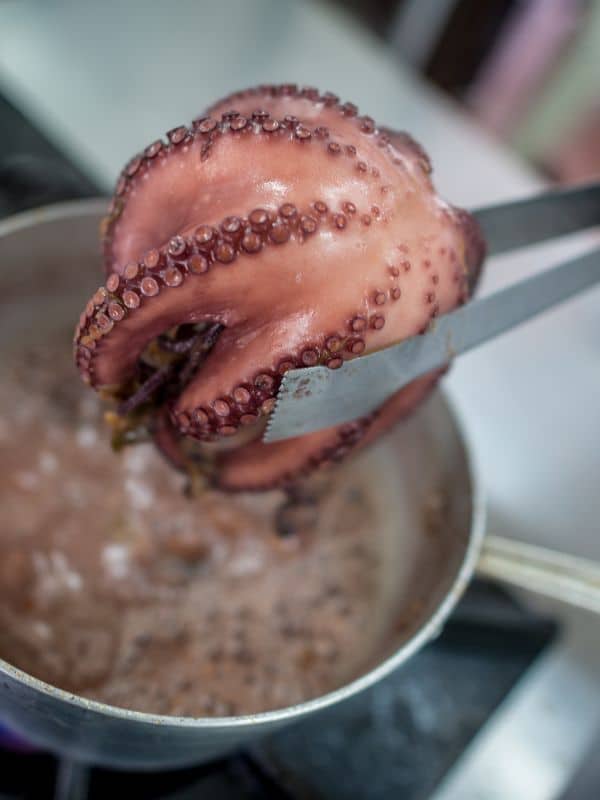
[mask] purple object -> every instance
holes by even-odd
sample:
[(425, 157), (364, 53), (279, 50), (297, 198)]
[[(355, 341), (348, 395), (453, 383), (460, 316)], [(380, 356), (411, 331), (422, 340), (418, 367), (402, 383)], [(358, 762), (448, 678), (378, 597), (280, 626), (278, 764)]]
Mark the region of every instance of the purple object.
[(497, 43), (481, 70), (468, 96), (468, 103), (486, 125), (500, 135), (509, 136), (527, 113), (559, 63), (562, 55), (582, 27), (584, 5), (578, 0), (527, 0), (518, 4), (501, 32)]
[(29, 743), (0, 722), (0, 748), (7, 749), (15, 752), (28, 754), (36, 751), (36, 748)]

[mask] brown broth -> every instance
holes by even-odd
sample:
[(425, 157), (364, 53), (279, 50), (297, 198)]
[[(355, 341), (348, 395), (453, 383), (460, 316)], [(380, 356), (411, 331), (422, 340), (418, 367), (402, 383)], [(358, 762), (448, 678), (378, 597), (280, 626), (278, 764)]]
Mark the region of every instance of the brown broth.
[(150, 444), (132, 446), (117, 454), (112, 452), (97, 396), (80, 385), (71, 363), (68, 339), (58, 336), (5, 357), (0, 373), (0, 657), (51, 684), (114, 705), (156, 713), (197, 716), (253, 713), (297, 703), (330, 691), (356, 676), (369, 663), (386, 630), (390, 600), (390, 575), (383, 556), (385, 537), (378, 483), (370, 479), (369, 457), (341, 467), (317, 502), (315, 527), (287, 538), (276, 536), (274, 518), (284, 496), (280, 493), (224, 495), (211, 490), (192, 500), (183, 495), (184, 477), (172, 470)]

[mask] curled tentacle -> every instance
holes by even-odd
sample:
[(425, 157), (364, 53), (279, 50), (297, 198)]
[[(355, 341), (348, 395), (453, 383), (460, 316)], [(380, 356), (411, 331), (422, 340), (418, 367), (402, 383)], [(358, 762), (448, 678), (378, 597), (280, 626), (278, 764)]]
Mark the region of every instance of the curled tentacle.
[[(162, 394), (154, 428), (157, 442), (175, 463), (185, 464), (184, 444), (230, 442), (214, 456), (217, 482), (226, 489), (251, 489), (290, 484), (299, 476), (344, 458), (415, 407), (435, 383), (436, 376), (425, 376), (404, 389), (366, 419), (269, 446), (259, 441), (283, 375), (290, 368), (322, 364), (336, 370), (346, 361), (426, 330), (434, 318), (467, 299), (483, 258), (483, 243), (472, 217), (444, 203), (434, 192), (428, 156), (408, 135), (378, 128), (370, 117), (361, 116), (354, 105), (315, 90), (284, 86), (247, 90), (220, 101), (205, 117), (169, 132), (167, 142), (156, 141), (124, 168), (103, 230), (107, 279), (84, 309), (76, 333), (76, 361), (84, 379), (96, 388), (113, 391), (127, 410), (145, 401), (167, 375), (171, 391)], [(141, 382), (140, 365), (154, 343), (169, 363)], [(190, 325), (213, 331), (202, 346), (191, 336), (167, 335), (167, 331), (187, 331)]]

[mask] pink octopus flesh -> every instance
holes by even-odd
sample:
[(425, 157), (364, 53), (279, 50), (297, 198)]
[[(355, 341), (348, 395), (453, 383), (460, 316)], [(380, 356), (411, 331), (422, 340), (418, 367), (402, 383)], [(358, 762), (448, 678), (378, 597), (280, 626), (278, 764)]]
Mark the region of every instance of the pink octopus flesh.
[[(215, 484), (230, 491), (291, 486), (298, 478), (341, 459), (372, 440), (419, 405), (434, 386), (440, 373), (426, 375), (401, 390), (368, 417), (290, 440), (265, 445), (260, 439), (283, 375), (291, 368), (321, 364), (336, 370), (346, 361), (426, 331), (434, 318), (467, 301), (484, 257), (484, 244), (472, 216), (441, 201), (432, 186), (430, 160), (409, 135), (378, 127), (351, 103), (341, 103), (335, 95), (293, 85), (261, 86), (226, 97), (189, 126), (179, 126), (135, 156), (122, 171), (103, 229), (106, 278), (81, 315), (75, 336), (76, 363), (86, 383), (117, 395), (126, 411), (153, 398), (152, 428), (156, 442), (175, 464), (184, 465), (183, 443), (224, 443), (216, 450)], [(177, 357), (175, 362), (153, 367), (142, 361), (153, 341)]]

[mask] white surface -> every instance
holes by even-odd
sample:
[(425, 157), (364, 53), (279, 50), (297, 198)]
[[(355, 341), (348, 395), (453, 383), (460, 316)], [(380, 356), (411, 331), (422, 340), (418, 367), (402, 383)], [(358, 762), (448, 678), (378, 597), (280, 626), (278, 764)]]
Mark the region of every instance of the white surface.
[[(523, 195), (540, 185), (524, 167), (403, 69), (381, 44), (323, 8), (280, 0), (158, 3), (138, 2), (5, 2), (0, 5), (0, 87), (101, 181), (110, 184), (127, 158), (162, 132), (197, 115), (210, 100), (233, 89), (260, 82), (295, 81), (332, 89), (384, 123), (412, 131), (434, 158), (436, 184), (451, 201), (469, 206)], [(499, 532), (599, 559), (600, 466), (600, 292), (596, 290), (459, 360), (446, 383), (474, 440), (493, 512)], [(574, 668), (559, 674), (565, 682), (576, 679), (580, 659), (587, 678), (577, 685), (578, 708), (588, 709), (588, 719), (598, 719), (600, 672), (597, 621), (576, 616), (579, 637), (595, 643), (593, 647), (565, 650)], [(482, 293), (557, 261), (586, 244), (580, 242), (549, 246), (487, 265)], [(558, 783), (549, 777), (546, 794), (537, 797), (551, 798)], [(534, 796), (510, 790), (511, 800)], [(498, 796), (467, 793), (460, 798)], [(587, 743), (573, 737), (578, 749)], [(580, 730), (590, 733), (591, 723)]]

